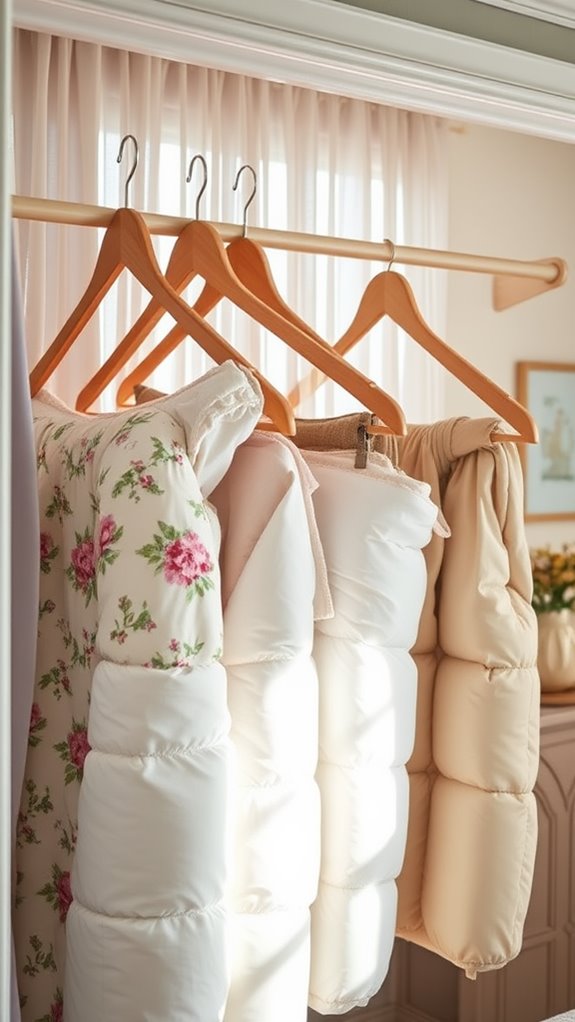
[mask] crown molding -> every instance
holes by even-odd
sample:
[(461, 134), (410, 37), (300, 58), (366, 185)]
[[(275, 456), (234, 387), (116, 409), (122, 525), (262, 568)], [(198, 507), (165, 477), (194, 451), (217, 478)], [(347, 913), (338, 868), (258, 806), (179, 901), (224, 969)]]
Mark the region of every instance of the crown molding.
[(393, 18), (329, 0), (243, 0), (240, 16), (236, 0), (99, 0), (14, 0), (13, 20), (16, 25), (197, 64), (410, 109), (571, 142), (575, 141), (575, 65)]
[(521, 15), (542, 20), (569, 28), (575, 29), (575, 6), (572, 0), (539, 0), (535, 3), (530, 0), (479, 0), (479, 2)]

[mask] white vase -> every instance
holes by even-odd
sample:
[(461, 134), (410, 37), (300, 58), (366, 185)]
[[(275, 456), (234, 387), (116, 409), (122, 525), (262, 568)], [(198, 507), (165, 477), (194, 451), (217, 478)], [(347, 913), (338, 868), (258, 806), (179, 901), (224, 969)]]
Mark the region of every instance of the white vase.
[(575, 688), (575, 612), (567, 609), (542, 613), (538, 617), (538, 667), (542, 690), (550, 692)]

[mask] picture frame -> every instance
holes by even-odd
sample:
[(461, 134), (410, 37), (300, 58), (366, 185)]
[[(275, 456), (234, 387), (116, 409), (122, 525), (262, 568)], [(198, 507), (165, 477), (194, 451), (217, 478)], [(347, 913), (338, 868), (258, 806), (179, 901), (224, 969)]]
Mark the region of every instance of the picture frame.
[(539, 432), (539, 444), (520, 444), (520, 450), (524, 475), (525, 505), (525, 522), (575, 520), (575, 363), (536, 362), (517, 362), (517, 398), (535, 418)]

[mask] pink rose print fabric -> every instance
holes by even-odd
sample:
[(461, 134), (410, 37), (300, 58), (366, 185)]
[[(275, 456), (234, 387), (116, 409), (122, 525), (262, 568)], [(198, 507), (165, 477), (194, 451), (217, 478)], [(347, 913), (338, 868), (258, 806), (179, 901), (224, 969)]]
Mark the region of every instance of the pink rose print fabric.
[[(188, 587), (203, 580), (206, 587), (210, 588), (211, 580), (206, 577), (213, 569), (213, 564), (207, 551), (196, 533), (188, 531), (169, 542), (164, 549), (164, 573), (166, 581)], [(198, 590), (202, 592), (202, 586)]]
[(86, 603), (90, 602), (95, 593), (96, 577), (94, 549), (94, 541), (87, 526), (83, 534), (76, 532), (75, 536), (76, 544), (71, 552), (70, 563), (66, 569), (66, 574), (74, 589), (81, 592), (86, 598)]
[[(14, 908), (16, 949), (23, 1022), (60, 1022), (64, 1016), (69, 976), (65, 981), (66, 931), (78, 892), (75, 878), (81, 829), (77, 815), (92, 751), (90, 711), (95, 670), (105, 661), (121, 671), (155, 672), (153, 691), (161, 696), (162, 679), (170, 680), (170, 674), (217, 663), (221, 655), (221, 620), (218, 551), (219, 536), (212, 513), (207, 510), (186, 450), (184, 429), (167, 413), (155, 410), (94, 417), (77, 416), (55, 403), (34, 402), (41, 526), (39, 539), (40, 607), (36, 683), (30, 721), (27, 765), (18, 823), (16, 900)], [(216, 945), (206, 968), (224, 971), (222, 946)], [(69, 1016), (72, 1022), (91, 1017), (89, 1005)], [(224, 671), (221, 683), (222, 718), (227, 726)], [(225, 824), (223, 808), (221, 818), (223, 856)], [(227, 767), (222, 756), (221, 776)]]
[(136, 552), (144, 557), (150, 564), (155, 565), (156, 574), (161, 570), (167, 583), (184, 587), (186, 591), (186, 598), (190, 599), (196, 594), (200, 596), (213, 587), (212, 575), (214, 566), (207, 549), (196, 532), (189, 530), (181, 533), (172, 526), (160, 521), (158, 521), (159, 533), (154, 535), (153, 542), (146, 545)]

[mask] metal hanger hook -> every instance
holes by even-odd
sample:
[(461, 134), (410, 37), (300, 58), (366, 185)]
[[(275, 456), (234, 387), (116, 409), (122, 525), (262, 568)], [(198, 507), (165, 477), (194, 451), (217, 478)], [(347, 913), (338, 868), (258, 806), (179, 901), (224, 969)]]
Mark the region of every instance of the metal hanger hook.
[(389, 259), (386, 273), (391, 269), (391, 266), (395, 259), (396, 252), (395, 251), (395, 246), (393, 242), (388, 238), (384, 238), (384, 244), (389, 244), (391, 247), (392, 253)]
[(186, 182), (189, 184), (192, 178), (194, 164), (198, 161), (201, 163), (203, 170), (203, 183), (196, 197), (195, 218), (199, 220), (199, 206), (201, 198), (207, 186), (208, 174), (207, 163), (202, 154), (197, 154), (190, 160)]
[(139, 149), (137, 140), (133, 134), (126, 134), (121, 141), (119, 152), (117, 158), (117, 163), (121, 163), (122, 161), (124, 149), (127, 141), (132, 140), (134, 147), (134, 160), (125, 183), (124, 202), (124, 206), (128, 207), (129, 184), (137, 168), (139, 157)]
[(233, 190), (236, 191), (238, 187), (240, 177), (243, 171), (247, 169), (253, 174), (253, 188), (251, 193), (245, 204), (243, 212), (242, 235), (245, 238), (247, 230), (247, 211), (256, 194), (257, 186), (257, 178), (256, 173), (252, 166), (248, 164), (244, 164), (238, 169), (233, 187)]

